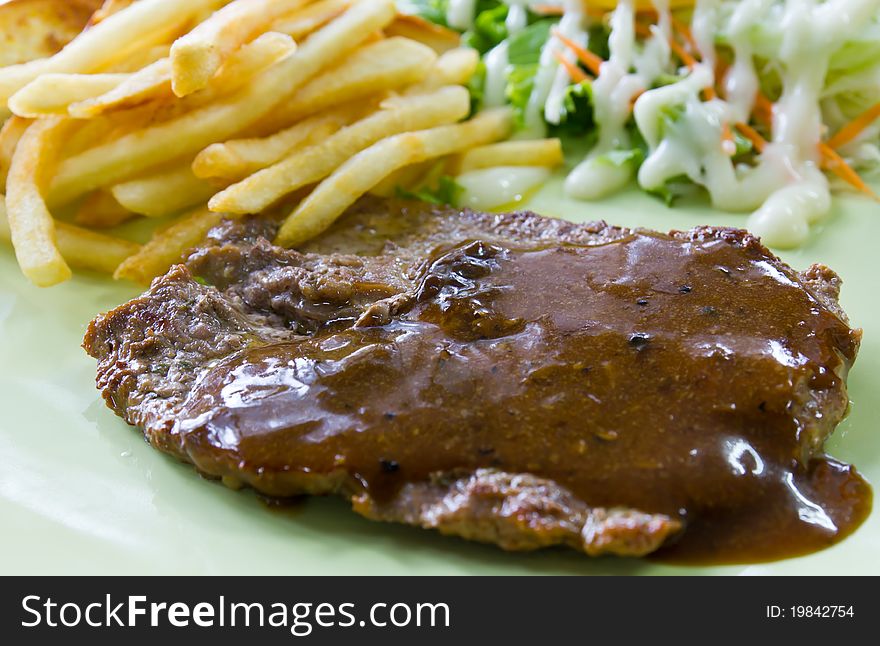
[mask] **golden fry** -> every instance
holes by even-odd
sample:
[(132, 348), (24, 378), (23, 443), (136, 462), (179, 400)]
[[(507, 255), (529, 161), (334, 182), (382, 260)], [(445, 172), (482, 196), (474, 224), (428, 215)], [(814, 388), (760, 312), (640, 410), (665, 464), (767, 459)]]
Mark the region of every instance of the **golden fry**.
[(288, 34), (297, 40), (301, 40), (345, 11), (351, 4), (353, 0), (319, 0), (299, 10), (283, 16), (272, 25), (273, 30)]
[(474, 170), (503, 166), (534, 166), (555, 167), (561, 165), (564, 161), (561, 140), (552, 138), (539, 140), (507, 141), (474, 148), (457, 155), (450, 161), (449, 168), (450, 174), (455, 175)]
[(408, 38), (430, 47), (439, 54), (459, 47), (461, 43), (461, 38), (459, 33), (445, 27), (438, 25), (416, 15), (399, 14), (393, 23), (384, 30), (388, 36), (400, 36)]
[(89, 195), (79, 206), (73, 218), (77, 225), (96, 228), (108, 228), (116, 226), (136, 216), (133, 212), (125, 208), (107, 191), (101, 190)]
[(197, 177), (209, 178), (213, 177), (236, 181), (248, 176), (281, 160), (295, 149), (307, 147), (323, 141), (376, 106), (371, 102), (360, 102), (356, 104), (347, 104), (332, 110), (301, 121), (291, 127), (264, 138), (239, 139), (211, 145), (199, 154), (193, 163), (193, 171)]
[(182, 97), (207, 87), (211, 79), (218, 71), (227, 57), (277, 18), (306, 4), (306, 0), (233, 0), (174, 43), (171, 49), (172, 87), (176, 96)]
[(0, 193), (5, 193), (8, 173), (12, 158), (16, 148), (21, 138), (31, 123), (31, 120), (13, 116), (5, 122), (0, 130)]
[(71, 272), (57, 247), (54, 221), (45, 204), (39, 184), (41, 176), (45, 174), (47, 165), (52, 164), (52, 157), (67, 125), (63, 118), (53, 117), (31, 123), (21, 138), (13, 156), (8, 176), (6, 205), (12, 240), (18, 262), (24, 275), (35, 284), (42, 287), (54, 285), (70, 278)]
[(158, 33), (167, 33), (170, 25), (185, 21), (207, 7), (219, 6), (224, 0), (140, 0), (130, 6), (112, 15), (93, 27), (84, 31), (54, 56), (0, 69), (0, 105), (6, 104), (13, 94), (42, 74), (55, 72), (64, 73), (88, 73), (97, 71), (125, 58), (129, 54), (152, 44), (151, 39)]
[(341, 103), (346, 103), (373, 96), (382, 91), (398, 89), (424, 79), (436, 60), (436, 55), (429, 48), (413, 41), (401, 38), (392, 38), (365, 45), (322, 75), (305, 85), (288, 101), (280, 105), (261, 126), (264, 131), (274, 132), (302, 119)]
[(118, 109), (137, 106), (163, 94), (170, 94), (170, 64), (168, 59), (160, 59), (137, 72), (127, 76), (124, 81), (104, 92), (71, 103), (67, 109), (70, 116), (80, 119), (88, 119), (97, 116), (110, 109)]
[(215, 195), (208, 204), (212, 210), (234, 213), (258, 213), (296, 189), (324, 178), (354, 155), (384, 138), (410, 130), (419, 130), (457, 121), (465, 117), (470, 109), (470, 98), (467, 90), (459, 86), (451, 86), (429, 94), (396, 99), (387, 109), (383, 109), (345, 128), (318, 144), (300, 151), (280, 163), (261, 171)]
[(113, 197), (125, 208), (136, 213), (150, 217), (160, 217), (180, 212), (181, 210), (206, 201), (218, 191), (212, 184), (196, 177), (193, 173), (190, 164), (185, 163), (164, 171), (116, 185), (111, 190)]
[(10, 98), (9, 107), (13, 113), (21, 117), (32, 118), (54, 115), (65, 115), (69, 105), (95, 97), (114, 89), (129, 77), (124, 74), (43, 74), (27, 85)]
[(199, 208), (178, 218), (172, 225), (156, 233), (150, 241), (141, 248), (139, 252), (125, 259), (119, 266), (114, 275), (118, 279), (126, 279), (143, 284), (148, 284), (154, 277), (164, 274), (171, 266), (182, 261), (186, 251), (200, 243), (211, 229), (221, 221), (223, 214), (210, 212), (205, 208)]
[[(257, 77), (241, 92), (165, 122), (143, 128), (64, 160), (59, 166), (50, 188), (50, 201), (55, 204), (65, 204), (79, 196), (106, 185), (117, 183), (170, 160), (196, 154), (210, 144), (228, 139), (257, 122), (277, 106), (287, 101), (307, 80), (332, 63), (344, 57), (377, 29), (381, 28), (393, 19), (395, 9), (391, 0), (372, 0), (354, 5), (351, 9), (312, 36), (292, 55), (283, 59)], [(133, 9), (148, 0), (141, 0), (116, 16)], [(111, 17), (96, 29), (111, 22)]]
[[(80, 227), (62, 222), (55, 222), (55, 235), (58, 248), (67, 263), (74, 267), (112, 274), (123, 260), (140, 249), (140, 245), (126, 240), (87, 230)], [(0, 194), (0, 238), (11, 241), (11, 233), (4, 198)]]
[(479, 55), (476, 50), (469, 48), (456, 48), (443, 53), (437, 60), (433, 68), (422, 81), (407, 88), (404, 94), (416, 94), (432, 90), (445, 85), (457, 84), (466, 85), (471, 78), (479, 65)]
[(475, 146), (503, 139), (509, 135), (512, 125), (511, 113), (505, 109), (482, 112), (470, 121), (414, 132), (408, 132), (384, 139), (353, 157), (315, 188), (286, 220), (278, 233), (276, 244), (291, 247), (301, 244), (325, 230), (355, 201), (389, 175), (402, 167), (451, 154)]

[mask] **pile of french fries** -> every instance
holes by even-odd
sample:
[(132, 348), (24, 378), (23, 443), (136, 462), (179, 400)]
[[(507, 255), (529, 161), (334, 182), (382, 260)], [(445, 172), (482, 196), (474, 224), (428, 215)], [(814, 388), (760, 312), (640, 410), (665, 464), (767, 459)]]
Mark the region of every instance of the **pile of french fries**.
[[(472, 115), (467, 84), (478, 65), (477, 52), (459, 46), (458, 34), (399, 13), (391, 0), (105, 0), (81, 33), (54, 55), (0, 68), (0, 118), (7, 116), (0, 132), (0, 237), (11, 239), (21, 270), (36, 286), (51, 286), (71, 277), (71, 265), (145, 283), (175, 264), (223, 218), (272, 211), (284, 219), (275, 243), (295, 247), (321, 232), (366, 193), (390, 195), (399, 187), (415, 189), (441, 165), (452, 173), (494, 166), (561, 164), (559, 141), (505, 142), (511, 132), (511, 115), (503, 108)], [(144, 246), (119, 236), (117, 228), (136, 217), (157, 222), (152, 238)]]

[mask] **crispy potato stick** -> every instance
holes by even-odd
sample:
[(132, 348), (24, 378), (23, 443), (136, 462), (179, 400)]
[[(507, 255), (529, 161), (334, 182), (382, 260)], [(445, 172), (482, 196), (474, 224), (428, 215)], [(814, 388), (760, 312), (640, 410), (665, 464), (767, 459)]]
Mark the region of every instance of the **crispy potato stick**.
[[(92, 118), (109, 110), (125, 109), (139, 105), (159, 97), (171, 98), (171, 61), (165, 57), (127, 77), (125, 81), (107, 93), (69, 106), (69, 114), (76, 118)], [(295, 43), (289, 35), (269, 31), (243, 46), (228, 58), (212, 83), (220, 92), (208, 93), (196, 103), (205, 104), (216, 98), (219, 93), (228, 94), (238, 90), (249, 78), (295, 50)]]
[(443, 124), (453, 123), (465, 117), (470, 109), (470, 98), (467, 90), (459, 86), (451, 86), (429, 94), (397, 99), (389, 109), (383, 109), (341, 130), (321, 143), (298, 152), (279, 163), (259, 172), (215, 195), (208, 204), (212, 210), (234, 213), (258, 213), (296, 189), (324, 178), (352, 156), (386, 137), (411, 130), (419, 130)]
[(208, 100), (223, 94), (229, 94), (245, 85), (250, 78), (262, 72), (283, 58), (295, 52), (297, 47), (296, 43), (289, 35), (276, 32), (265, 32), (251, 42), (244, 45), (228, 57), (209, 85), (209, 91), (203, 93)]
[(403, 94), (417, 94), (432, 90), (446, 85), (457, 84), (463, 85), (468, 83), (479, 65), (479, 55), (476, 50), (469, 48), (456, 48), (443, 53), (436, 62), (433, 68), (422, 81), (407, 88)]
[(376, 196), (388, 198), (396, 195), (399, 189), (411, 190), (416, 185), (421, 183), (423, 179), (434, 167), (437, 162), (434, 159), (406, 166), (392, 173), (371, 189), (369, 193)]
[(206, 201), (217, 192), (217, 188), (207, 181), (197, 178), (192, 172), (190, 164), (186, 163), (158, 173), (115, 185), (111, 190), (113, 197), (125, 208), (136, 213), (150, 217), (160, 217), (180, 212), (181, 210)]
[(314, 189), (285, 221), (276, 238), (276, 244), (293, 247), (307, 241), (326, 229), (355, 201), (393, 172), (403, 167), (502, 139), (509, 135), (512, 125), (511, 113), (506, 109), (485, 111), (469, 121), (415, 132), (407, 132), (385, 139), (354, 156)]
[(117, 73), (135, 73), (163, 58), (168, 58), (170, 51), (170, 43), (166, 43), (152, 46), (134, 53), (124, 61), (120, 61), (109, 67), (107, 71)]
[(79, 34), (88, 23), (91, 15), (100, 3), (100, 0), (16, 0), (11, 2), (0, 2), (0, 32), (3, 36), (0, 52), (0, 67), (21, 63), (50, 56)]
[(78, 208), (74, 216), (74, 222), (81, 226), (97, 228), (108, 228), (116, 226), (134, 217), (134, 213), (120, 205), (110, 193), (104, 190), (95, 192), (87, 197)]
[(399, 38), (392, 38), (364, 46), (324, 74), (308, 83), (287, 102), (280, 105), (261, 126), (265, 132), (274, 132), (313, 114), (336, 105), (375, 95), (379, 92), (400, 88), (425, 79), (437, 57), (430, 48), (410, 40)]
[[(310, 78), (326, 67), (343, 58), (371, 34), (392, 20), (396, 10), (391, 0), (371, 0), (356, 4), (348, 11), (309, 38), (294, 54), (281, 60), (252, 81), (239, 93), (202, 108), (161, 123), (137, 130), (63, 161), (59, 166), (50, 189), (50, 203), (63, 204), (100, 187), (119, 182), (170, 160), (196, 154), (210, 144), (228, 139), (257, 122), (278, 105), (285, 102)], [(146, 1), (140, 0), (131, 9)]]
[(173, 265), (182, 261), (186, 251), (200, 243), (211, 229), (219, 223), (225, 215), (212, 212), (203, 207), (179, 217), (171, 226), (157, 232), (149, 242), (143, 246), (139, 252), (129, 257), (119, 266), (114, 275), (118, 279), (127, 279), (143, 284), (148, 284), (153, 278), (166, 272)]
[(351, 4), (353, 0), (320, 0), (290, 14), (283, 16), (272, 25), (273, 30), (288, 34), (296, 40), (300, 40), (344, 12)]
[(474, 170), (502, 166), (538, 166), (555, 167), (560, 165), (564, 162), (561, 142), (558, 138), (538, 140), (508, 141), (473, 148), (458, 155), (451, 159), (448, 167), (450, 174), (455, 175)]
[[(87, 230), (80, 227), (62, 222), (55, 222), (56, 241), (61, 254), (71, 266), (112, 274), (123, 260), (140, 249), (140, 245), (126, 240)], [(11, 233), (3, 195), (0, 193), (0, 238), (11, 241)]]
[(395, 20), (384, 31), (389, 36), (400, 36), (409, 38), (430, 47), (439, 54), (461, 46), (461, 38), (458, 32), (431, 22), (419, 16), (406, 14), (399, 14)]
[(95, 26), (83, 32), (63, 49), (52, 57), (0, 69), (0, 105), (5, 105), (13, 94), (42, 74), (55, 72), (66, 73), (87, 73), (96, 71), (126, 57), (130, 53), (139, 49), (157, 32), (167, 32), (169, 25), (190, 18), (206, 7), (215, 7), (223, 4), (224, 0), (141, 0), (110, 16)]
[[(264, 138), (239, 139), (217, 144), (213, 144), (198, 154), (192, 165), (193, 171), (197, 177), (208, 178), (219, 178), (237, 181), (273, 164), (281, 160), (296, 148), (311, 146), (324, 140), (365, 113), (365, 106), (359, 103), (345, 105), (325, 113), (317, 115), (302, 121), (289, 128)], [(375, 107), (366, 101), (366, 108)]]
[(182, 97), (205, 88), (229, 55), (240, 47), (277, 18), (306, 4), (306, 0), (233, 0), (187, 34), (176, 41), (171, 49), (172, 87), (176, 96)]
[[(124, 81), (104, 92), (71, 103), (67, 109), (70, 116), (80, 119), (92, 118), (108, 110), (132, 107), (139, 105), (163, 94), (170, 94), (170, 63), (168, 59), (161, 59), (133, 74), (126, 76)], [(21, 94), (20, 91), (13, 100)]]
[(31, 120), (13, 116), (5, 122), (0, 130), (0, 193), (5, 193), (6, 189), (7, 177), (13, 154), (21, 138), (31, 123)]
[(67, 125), (61, 117), (52, 117), (31, 123), (21, 138), (12, 159), (8, 177), (6, 203), (13, 245), (20, 266), (25, 276), (38, 286), (50, 286), (70, 279), (71, 272), (56, 246), (54, 221), (45, 204), (39, 184), (41, 178), (46, 172), (46, 166), (52, 164), (55, 151)]
[(30, 118), (53, 115), (65, 115), (70, 104), (98, 96), (118, 86), (129, 77), (124, 74), (43, 74), (27, 85), (10, 98), (9, 107), (13, 113), (19, 116)]
[(101, 6), (94, 12), (89, 21), (89, 27), (93, 27), (110, 16), (130, 6), (136, 0), (104, 0)]

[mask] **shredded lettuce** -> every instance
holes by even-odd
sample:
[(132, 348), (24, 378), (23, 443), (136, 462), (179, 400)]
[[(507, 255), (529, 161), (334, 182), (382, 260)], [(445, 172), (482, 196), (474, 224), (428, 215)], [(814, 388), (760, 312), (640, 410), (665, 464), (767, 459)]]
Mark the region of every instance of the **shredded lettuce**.
[(551, 127), (551, 131), (555, 135), (576, 137), (595, 133), (596, 128), (592, 98), (592, 86), (589, 81), (570, 85), (567, 89), (563, 101), (563, 108), (559, 124)]
[(436, 24), (443, 26), (448, 26), (446, 18), (449, 5), (449, 0), (397, 0), (396, 5), (400, 12), (409, 15), (416, 15)]
[(537, 64), (511, 66), (508, 73), (505, 95), (510, 105), (514, 111), (517, 128), (523, 128), (527, 106), (534, 87), (535, 76), (538, 69)]
[(509, 65), (507, 78), (506, 97), (515, 113), (517, 126), (523, 127), (525, 111), (534, 88), (535, 76), (538, 70), (542, 48), (550, 36), (550, 29), (553, 24), (552, 20), (541, 20), (533, 23), (521, 31), (508, 38), (508, 59)]
[(462, 43), (473, 48), (484, 54), (507, 38), (508, 34), (506, 23), (508, 12), (508, 5), (497, 2), (480, 2), (478, 8), (478, 12), (475, 19), (473, 28), (462, 35)]
[(530, 65), (539, 63), (542, 48), (550, 36), (550, 28), (556, 23), (552, 20), (539, 20), (513, 35), (508, 40), (508, 58), (511, 65)]
[(439, 205), (456, 205), (459, 197), (464, 188), (451, 177), (444, 175), (439, 178), (436, 187), (426, 187), (413, 191), (409, 191), (401, 187), (397, 187), (396, 191), (397, 197), (404, 199), (413, 199)]

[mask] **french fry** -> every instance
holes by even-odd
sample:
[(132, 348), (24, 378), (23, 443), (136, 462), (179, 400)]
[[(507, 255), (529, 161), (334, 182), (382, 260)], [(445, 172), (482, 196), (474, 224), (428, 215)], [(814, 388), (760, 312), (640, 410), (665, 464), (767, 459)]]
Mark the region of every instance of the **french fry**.
[(172, 225), (156, 233), (150, 241), (142, 247), (140, 251), (124, 260), (114, 274), (114, 278), (131, 280), (138, 283), (147, 284), (155, 277), (165, 273), (173, 265), (182, 261), (186, 251), (200, 243), (211, 229), (223, 219), (223, 214), (211, 212), (204, 208), (199, 208), (178, 218)]
[[(376, 30), (380, 29), (393, 19), (395, 9), (391, 0), (372, 0), (359, 3), (310, 37), (294, 54), (281, 60), (253, 80), (240, 92), (210, 105), (158, 124), (139, 129), (65, 160), (59, 165), (50, 188), (50, 203), (65, 204), (79, 196), (106, 185), (115, 184), (170, 160), (196, 154), (210, 144), (228, 139), (256, 123), (277, 106), (285, 102), (310, 78), (326, 67), (343, 58)], [(121, 15), (148, 0), (141, 0), (116, 16)], [(95, 29), (112, 22), (109, 18)]]
[(21, 63), (51, 56), (80, 33), (87, 24), (92, 13), (100, 3), (100, 0), (18, 0), (11, 2), (0, 2), (0, 31), (3, 35), (2, 47), (0, 47), (0, 67)]
[(233, 0), (187, 34), (176, 41), (171, 49), (172, 87), (176, 96), (182, 97), (205, 88), (230, 54), (251, 39), (253, 35), (279, 17), (305, 5), (307, 0)]
[(74, 222), (79, 226), (98, 228), (108, 228), (116, 226), (132, 218), (135, 214), (118, 203), (112, 194), (104, 190), (94, 192), (81, 202), (73, 218)]
[(164, 58), (168, 58), (170, 51), (171, 43), (164, 43), (145, 48), (134, 53), (123, 61), (119, 61), (108, 67), (107, 71), (115, 73), (134, 73)]
[(105, 0), (90, 18), (88, 26), (92, 27), (96, 25), (112, 15), (133, 4), (137, 0)]
[(430, 172), (436, 163), (436, 160), (429, 160), (400, 168), (387, 176), (368, 192), (372, 195), (388, 198), (396, 195), (399, 189), (404, 189), (411, 190), (413, 186), (420, 183), (423, 178)]
[(296, 40), (300, 40), (313, 32), (341, 14), (351, 5), (352, 0), (320, 0), (290, 14), (285, 15), (275, 21), (272, 27), (273, 30), (288, 34)]
[(305, 85), (287, 102), (279, 106), (261, 125), (261, 131), (274, 132), (300, 120), (336, 105), (370, 97), (379, 92), (401, 88), (424, 79), (436, 59), (436, 55), (427, 47), (413, 41), (401, 38), (392, 38), (364, 46), (324, 74)]
[[(207, 90), (198, 96), (201, 100), (195, 104), (211, 101), (218, 96), (231, 93), (241, 88), (252, 77), (262, 72), (283, 58), (295, 52), (297, 44), (289, 35), (278, 32), (266, 32), (237, 50), (230, 55), (210, 82)], [(190, 101), (198, 97), (191, 97)]]
[(407, 88), (403, 94), (417, 94), (432, 90), (446, 85), (459, 84), (463, 85), (468, 83), (479, 65), (479, 54), (476, 50), (469, 48), (456, 48), (443, 53), (437, 60), (433, 68), (423, 80)]
[[(296, 148), (307, 147), (325, 140), (342, 127), (349, 124), (365, 112), (365, 105), (359, 104), (347, 104), (335, 109), (304, 120), (289, 128), (264, 138), (239, 139), (211, 145), (197, 155), (191, 168), (197, 177), (206, 178), (220, 178), (233, 181), (237, 181), (273, 164), (281, 160)], [(366, 109), (373, 107), (370, 102), (366, 102)]]
[(465, 149), (503, 139), (509, 135), (512, 125), (511, 113), (505, 109), (485, 111), (469, 121), (415, 132), (406, 132), (383, 140), (354, 156), (316, 187), (283, 223), (275, 242), (285, 247), (294, 247), (316, 236), (332, 224), (351, 204), (393, 172), (408, 165), (458, 152)]
[[(126, 77), (124, 80), (104, 92), (95, 94), (70, 103), (66, 108), (69, 115), (78, 119), (90, 119), (110, 109), (119, 109), (131, 107), (144, 103), (164, 93), (170, 95), (170, 63), (168, 59), (161, 59)], [(19, 92), (14, 99), (22, 92)]]
[(113, 186), (111, 192), (116, 201), (125, 208), (133, 212), (150, 217), (160, 217), (176, 213), (195, 204), (203, 203), (217, 192), (217, 188), (210, 183), (193, 175), (190, 164), (186, 163), (157, 173)]
[(7, 177), (13, 154), (21, 138), (31, 123), (31, 120), (13, 116), (5, 122), (0, 130), (0, 193), (5, 193), (6, 189)]
[(57, 247), (54, 221), (46, 206), (39, 184), (47, 165), (52, 165), (54, 152), (68, 124), (62, 118), (53, 117), (33, 122), (21, 137), (13, 157), (8, 175), (6, 205), (13, 244), (20, 268), (26, 277), (38, 286), (50, 286), (70, 279), (71, 272)]
[[(87, 230), (80, 227), (62, 222), (55, 222), (55, 235), (58, 248), (67, 263), (74, 267), (112, 274), (123, 260), (140, 249), (140, 245), (126, 240)], [(11, 242), (11, 232), (4, 197), (0, 194), (0, 238)]]
[(388, 109), (383, 109), (341, 130), (321, 143), (298, 152), (281, 162), (257, 173), (215, 195), (209, 202), (211, 210), (235, 213), (258, 213), (296, 189), (324, 178), (352, 156), (386, 137), (410, 130), (417, 130), (455, 122), (467, 116), (470, 106), (470, 98), (467, 90), (459, 86), (450, 86), (429, 94), (397, 99)]
[(545, 139), (539, 140), (507, 141), (473, 148), (453, 157), (449, 163), (448, 168), (449, 174), (456, 175), (473, 170), (502, 166), (536, 166), (555, 167), (561, 165), (564, 161), (561, 143), (560, 139)]
[(399, 14), (395, 20), (384, 31), (389, 36), (402, 36), (416, 41), (430, 47), (439, 54), (460, 47), (461, 43), (460, 33), (431, 22), (417, 15)]
[(32, 118), (54, 115), (65, 115), (70, 104), (96, 97), (117, 87), (129, 77), (124, 74), (43, 74), (18, 91), (9, 101), (9, 107), (13, 113), (21, 117)]
[(49, 73), (90, 73), (123, 59), (129, 54), (145, 46), (157, 32), (166, 33), (170, 25), (186, 20), (205, 8), (219, 6), (224, 0), (190, 0), (183, 2), (176, 0), (141, 0), (110, 16), (95, 26), (83, 32), (59, 52), (52, 57), (0, 69), (0, 105), (5, 105), (13, 94), (42, 74)]

